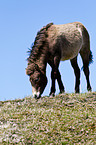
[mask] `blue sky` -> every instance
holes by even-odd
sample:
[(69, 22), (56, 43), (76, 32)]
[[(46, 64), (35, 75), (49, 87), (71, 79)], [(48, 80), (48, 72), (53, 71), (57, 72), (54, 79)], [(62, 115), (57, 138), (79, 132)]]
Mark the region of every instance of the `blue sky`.
[[(27, 61), (26, 60), (28, 56), (27, 53), (28, 47), (30, 47), (35, 38), (36, 35), (38, 30), (39, 30), (48, 23), (53, 22), (55, 23), (53, 24), (61, 24), (68, 23), (76, 21), (79, 21), (85, 25), (90, 35), (91, 45), (91, 49), (93, 53), (94, 59), (94, 63), (90, 65), (90, 78), (93, 91), (96, 91), (96, 35), (96, 0), (79, 0), (81, 1), (73, 0), (47, 0), (49, 1), (41, 0), (0, 0), (0, 100), (7, 100), (11, 99), (24, 98), (25, 96), (32, 95), (32, 90), (30, 82), (28, 77), (25, 73), (25, 69), (27, 65)], [(69, 93), (74, 92), (74, 84), (75, 82), (74, 73), (69, 61), (65, 61), (60, 63), (60, 70), (62, 77), (63, 82), (65, 86), (65, 90)], [(43, 94), (43, 96), (49, 94), (51, 85), (50, 73), (51, 71), (50, 67), (48, 65), (47, 70), (48, 83)], [(83, 73), (83, 71), (81, 71), (81, 92), (86, 92), (86, 82), (85, 77)], [(82, 62), (80, 58), (78, 56), (78, 60), (80, 68), (82, 67)], [(58, 94), (59, 90), (58, 91), (58, 87), (56, 84), (56, 89), (57, 89), (56, 93)]]

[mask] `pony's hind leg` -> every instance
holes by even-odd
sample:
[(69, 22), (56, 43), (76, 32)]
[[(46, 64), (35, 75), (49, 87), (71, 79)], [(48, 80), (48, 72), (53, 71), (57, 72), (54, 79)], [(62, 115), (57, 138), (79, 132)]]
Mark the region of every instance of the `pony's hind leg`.
[(79, 67), (77, 63), (77, 57), (74, 58), (70, 60), (72, 66), (74, 70), (76, 80), (75, 78), (75, 92), (78, 93), (80, 92), (79, 85), (80, 87), (80, 71)]
[(81, 50), (80, 53), (83, 63), (83, 70), (86, 78), (87, 84), (87, 89), (88, 91), (92, 91), (92, 89), (90, 83), (89, 76), (90, 72), (89, 71), (89, 67), (90, 57), (91, 51), (88, 52), (87, 50), (86, 53), (83, 53)]

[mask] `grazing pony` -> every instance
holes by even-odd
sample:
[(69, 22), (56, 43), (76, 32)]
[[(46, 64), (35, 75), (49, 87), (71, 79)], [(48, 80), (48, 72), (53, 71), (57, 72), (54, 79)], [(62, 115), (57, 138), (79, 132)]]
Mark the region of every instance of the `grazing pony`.
[(26, 69), (26, 74), (30, 76), (30, 80), (32, 87), (33, 97), (38, 98), (36, 99), (40, 98), (47, 84), (46, 70), (47, 62), (52, 68), (51, 76), (52, 82), (52, 83), (50, 95), (54, 95), (55, 93), (55, 82), (56, 78), (59, 86), (60, 92), (60, 93), (64, 92), (64, 87), (62, 82), (60, 73), (58, 69), (58, 68), (60, 61), (69, 60), (70, 60), (72, 67), (73, 67), (76, 79), (75, 88), (75, 92), (78, 93), (79, 93), (80, 78), (80, 70), (77, 63), (77, 57), (78, 53), (80, 53), (83, 63), (83, 70), (86, 77), (87, 85), (87, 90), (90, 91), (91, 91), (91, 87), (89, 79), (89, 63), (92, 62), (92, 54), (90, 50), (90, 44), (89, 35), (85, 27), (79, 22), (72, 22), (74, 23), (70, 23), (61, 25), (54, 25), (53, 23), (49, 23), (38, 32), (33, 45), (31, 49), (30, 50), (30, 55), (28, 59), (28, 65)]

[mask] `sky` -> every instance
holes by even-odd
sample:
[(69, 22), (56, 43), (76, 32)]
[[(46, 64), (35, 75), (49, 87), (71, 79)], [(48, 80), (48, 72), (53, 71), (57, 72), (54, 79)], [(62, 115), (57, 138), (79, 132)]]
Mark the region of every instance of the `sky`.
[[(27, 62), (26, 60), (28, 56), (27, 51), (28, 49), (34, 41), (35, 38), (37, 33), (42, 27), (51, 22), (55, 24), (63, 24), (78, 21), (84, 24), (88, 31), (90, 36), (91, 50), (93, 54), (94, 62), (90, 66), (90, 79), (93, 91), (96, 91), (96, 35), (96, 0), (79, 0), (81, 1), (73, 0), (47, 0), (49, 1), (41, 0), (0, 0), (0, 101), (3, 101), (11, 99), (16, 99), (23, 98), (27, 96), (32, 95), (32, 88), (28, 77), (25, 72), (25, 68), (27, 67)], [(61, 74), (62, 79), (64, 84), (66, 93), (73, 93), (74, 91), (75, 82), (75, 78), (73, 70), (70, 64), (70, 61), (66, 60), (68, 61), (61, 62), (59, 67)], [(46, 87), (42, 96), (46, 95), (48, 96), (50, 92), (51, 84), (51, 79), (50, 77), (51, 69), (49, 65), (47, 65), (47, 72), (46, 74), (48, 79), (48, 83)], [(84, 74), (82, 70), (81, 71), (81, 83), (80, 85), (81, 93), (87, 92), (86, 86), (86, 82)], [(82, 61), (79, 55), (78, 58), (78, 63), (81, 70), (82, 67)], [(56, 94), (60, 93), (59, 92), (58, 86), (56, 82)]]

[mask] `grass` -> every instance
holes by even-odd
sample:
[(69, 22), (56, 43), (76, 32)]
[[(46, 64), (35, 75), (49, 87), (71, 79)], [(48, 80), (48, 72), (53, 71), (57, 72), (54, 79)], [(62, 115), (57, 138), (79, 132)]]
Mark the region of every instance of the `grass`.
[(66, 144), (72, 145), (85, 144), (92, 145), (90, 144), (95, 145), (96, 143), (96, 92), (92, 92), (94, 93), (76, 94), (64, 94), (58, 95), (54, 97), (42, 97), (41, 99), (37, 100), (36, 100), (30, 96), (23, 99), (5, 101), (1, 101), (0, 104), (0, 144), (5, 145), (16, 145), (14, 144), (23, 145), (44, 145), (42, 144), (51, 145), (68, 145)]

